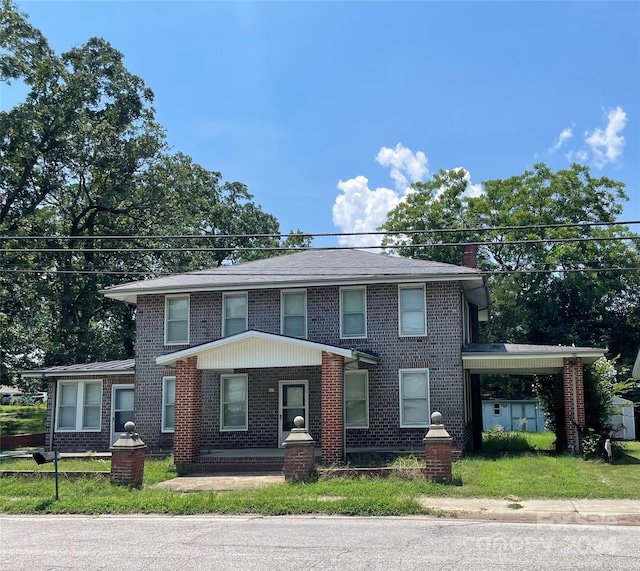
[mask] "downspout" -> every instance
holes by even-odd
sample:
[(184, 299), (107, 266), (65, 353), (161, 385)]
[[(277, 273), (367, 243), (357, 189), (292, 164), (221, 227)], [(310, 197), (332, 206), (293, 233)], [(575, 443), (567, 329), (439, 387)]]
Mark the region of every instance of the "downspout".
[(576, 455), (580, 453), (579, 431), (578, 418), (577, 390), (576, 371), (577, 353), (573, 353), (572, 360), (572, 378), (573, 400), (574, 417), (573, 418), (575, 434), (575, 449)]

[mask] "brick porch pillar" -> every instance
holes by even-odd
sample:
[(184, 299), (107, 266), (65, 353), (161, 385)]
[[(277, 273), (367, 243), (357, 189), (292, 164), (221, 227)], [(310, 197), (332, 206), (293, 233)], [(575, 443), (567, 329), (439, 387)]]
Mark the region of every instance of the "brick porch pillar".
[(344, 357), (324, 352), (322, 356), (321, 403), (321, 457), (323, 463), (330, 463), (341, 462), (344, 457), (344, 429), (343, 406), (343, 381)]
[(582, 358), (564, 358), (563, 363), (563, 371), (562, 375), (565, 417), (565, 427), (567, 443), (569, 449), (579, 453), (581, 449), (580, 435), (579, 430), (585, 428), (585, 409), (584, 398), (583, 367)]
[(202, 372), (196, 368), (197, 362), (197, 357), (191, 357), (184, 361), (176, 361), (175, 414), (174, 443), (173, 448), (175, 464), (187, 464), (196, 460), (200, 453), (200, 445), (202, 414)]
[(298, 415), (294, 420), (295, 428), (293, 428), (283, 444), (285, 453), (283, 472), (286, 481), (307, 480), (312, 473), (315, 465), (315, 442), (304, 427), (304, 418)]
[(135, 425), (131, 420), (124, 424), (125, 431), (113, 445), (110, 449), (112, 453), (110, 475), (111, 482), (115, 484), (129, 485), (139, 487), (142, 485), (144, 470), (145, 450), (147, 447), (135, 431)]
[(429, 430), (423, 439), (425, 447), (425, 476), (432, 481), (442, 481), (446, 482), (452, 480), (452, 439), (444, 427), (441, 413), (436, 411), (431, 416), (431, 424)]

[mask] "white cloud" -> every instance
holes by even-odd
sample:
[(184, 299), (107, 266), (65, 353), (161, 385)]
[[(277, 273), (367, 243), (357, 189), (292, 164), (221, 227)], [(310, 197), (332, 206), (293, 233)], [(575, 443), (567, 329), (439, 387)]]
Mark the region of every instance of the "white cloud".
[(390, 167), (390, 175), (399, 191), (404, 192), (411, 183), (423, 180), (428, 173), (428, 160), (425, 154), (421, 151), (414, 153), (409, 148), (405, 148), (401, 143), (398, 143), (395, 148), (382, 147), (376, 156), (376, 160), (382, 167)]
[(598, 168), (602, 168), (605, 164), (617, 162), (621, 158), (625, 142), (624, 136), (621, 134), (625, 127), (627, 120), (627, 115), (620, 106), (608, 111), (607, 116), (607, 126), (603, 129), (597, 128), (590, 132), (585, 132), (585, 140), (593, 156), (593, 162)]
[(589, 156), (587, 152), (583, 150), (574, 151), (570, 150), (565, 156), (570, 164), (575, 162), (580, 163), (585, 163), (588, 159)]
[[(332, 211), (334, 224), (344, 232), (370, 232), (374, 231), (383, 224), (389, 211), (399, 204), (401, 198), (396, 191), (384, 187), (380, 187), (373, 190), (368, 187), (368, 179), (362, 175), (345, 181), (340, 180), (337, 186), (342, 192), (336, 199)], [(380, 245), (381, 241), (381, 236), (348, 236), (339, 238), (339, 244), (360, 247)]]
[(563, 144), (573, 136), (572, 127), (564, 128), (555, 142), (553, 146), (549, 150), (549, 152), (552, 153), (556, 152)]
[[(386, 220), (388, 212), (399, 204), (412, 190), (410, 184), (425, 179), (428, 174), (428, 158), (421, 150), (415, 153), (399, 144), (394, 148), (382, 147), (376, 157), (376, 162), (390, 169), (389, 175), (395, 183), (396, 190), (387, 187), (369, 188), (369, 180), (361, 175), (344, 181), (339, 180), (337, 187), (341, 192), (336, 198), (332, 210), (334, 224), (344, 233), (363, 233), (376, 231)], [(346, 246), (361, 247), (379, 246), (382, 240), (382, 236), (346, 236), (339, 238), (339, 243)], [(464, 196), (477, 196), (483, 192), (480, 184), (471, 184), (470, 174), (465, 170), (465, 178), (470, 184)]]

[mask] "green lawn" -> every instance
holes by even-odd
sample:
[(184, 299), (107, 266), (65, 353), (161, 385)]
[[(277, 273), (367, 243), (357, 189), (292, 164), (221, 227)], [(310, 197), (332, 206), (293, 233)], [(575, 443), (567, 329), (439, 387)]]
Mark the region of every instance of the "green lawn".
[[(315, 513), (365, 515), (403, 515), (429, 513), (417, 501), (418, 496), (482, 497), (503, 498), (510, 496), (522, 499), (539, 498), (640, 498), (640, 442), (627, 443), (627, 452), (611, 464), (544, 452), (500, 452), (488, 451), (472, 454), (453, 465), (454, 484), (435, 484), (422, 479), (340, 479), (291, 484), (285, 483), (260, 489), (228, 492), (202, 492), (186, 494), (152, 488), (152, 484), (176, 476), (171, 459), (147, 459), (145, 466), (144, 487), (139, 489), (110, 485), (108, 478), (86, 477), (76, 481), (60, 476), (60, 501), (54, 501), (54, 484), (52, 479), (30, 479), (19, 475), (0, 479), (0, 513), (157, 513), (180, 514), (221, 513), (227, 514), (254, 513), (270, 515)], [(60, 460), (60, 470), (108, 470), (109, 460), (88, 459), (72, 461)], [(0, 463), (0, 469), (52, 470), (51, 464), (36, 467), (31, 460), (5, 460)]]
[(0, 405), (0, 435), (5, 436), (21, 434), (36, 434), (45, 432), (46, 405), (41, 404), (27, 406), (9, 405)]

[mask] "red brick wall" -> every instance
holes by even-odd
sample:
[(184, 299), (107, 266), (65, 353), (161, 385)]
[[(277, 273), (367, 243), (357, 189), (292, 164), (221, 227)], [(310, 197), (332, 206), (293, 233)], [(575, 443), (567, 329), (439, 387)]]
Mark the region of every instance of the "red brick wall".
[(134, 450), (114, 450), (112, 454), (111, 463), (111, 482), (118, 484), (124, 484), (128, 485), (141, 486), (143, 478), (145, 453), (143, 448)]
[(452, 476), (452, 460), (451, 441), (444, 441), (425, 442), (425, 451), (426, 461), (425, 474), (429, 480), (451, 480)]
[(285, 452), (283, 471), (286, 480), (308, 477), (315, 465), (314, 448), (313, 444), (304, 446), (296, 446), (286, 447)]

